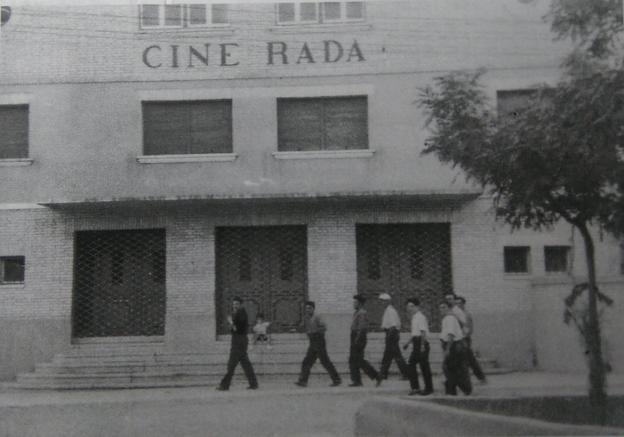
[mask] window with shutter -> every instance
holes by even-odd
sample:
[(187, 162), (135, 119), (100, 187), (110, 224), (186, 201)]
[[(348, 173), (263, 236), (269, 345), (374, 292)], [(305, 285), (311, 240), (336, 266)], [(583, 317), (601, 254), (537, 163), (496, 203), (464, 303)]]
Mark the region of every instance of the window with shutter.
[(28, 128), (29, 123), (28, 119), (29, 113), (29, 109), (28, 105), (0, 105), (0, 159), (5, 159), (28, 158)]
[(205, 154), (214, 153), (232, 153), (232, 133), (231, 100), (214, 100), (212, 101), (163, 101), (143, 102), (144, 146), (144, 155), (150, 155)]
[(278, 151), (348, 150), (368, 149), (367, 96), (354, 96), (352, 97), (292, 98), (281, 98), (277, 100), (278, 116)]

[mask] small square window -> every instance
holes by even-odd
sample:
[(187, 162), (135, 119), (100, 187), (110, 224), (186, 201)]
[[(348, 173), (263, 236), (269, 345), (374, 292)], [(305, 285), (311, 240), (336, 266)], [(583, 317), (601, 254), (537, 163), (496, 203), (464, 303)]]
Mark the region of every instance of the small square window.
[(278, 22), (295, 22), (295, 3), (278, 3)]
[(211, 8), (212, 12), (212, 24), (229, 24), (228, 17), (228, 9), (226, 4), (213, 4)]
[(182, 5), (165, 5), (165, 26), (175, 26), (177, 27), (182, 25)]
[(317, 3), (308, 2), (306, 3), (301, 3), (300, 8), (300, 17), (302, 22), (315, 22), (318, 20), (317, 13)]
[(336, 21), (341, 19), (341, 2), (322, 2), (323, 10), (323, 17), (325, 21)]
[(160, 9), (159, 5), (149, 4), (145, 4), (141, 6), (141, 27), (147, 27), (158, 26), (160, 23), (159, 13)]
[(524, 246), (506, 246), (504, 249), (504, 273), (529, 273), (529, 263), (530, 247)]
[(24, 283), (25, 258), (22, 256), (12, 256), (10, 257), (0, 257), (0, 283)]
[(355, 1), (357, 2), (346, 2), (346, 20), (360, 20), (364, 18), (364, 6), (363, 2)]
[(190, 4), (189, 7), (189, 21), (190, 25), (207, 25), (207, 15), (206, 17), (207, 8), (205, 4)]
[(547, 246), (544, 248), (545, 270), (548, 273), (564, 273), (568, 271), (569, 267), (569, 260), (570, 246)]

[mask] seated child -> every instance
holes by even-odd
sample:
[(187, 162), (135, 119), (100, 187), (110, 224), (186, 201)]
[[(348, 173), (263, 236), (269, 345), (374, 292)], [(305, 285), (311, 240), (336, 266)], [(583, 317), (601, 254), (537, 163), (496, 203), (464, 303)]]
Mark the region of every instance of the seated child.
[(263, 319), (265, 318), (263, 313), (257, 313), (256, 323), (252, 329), (253, 333), (253, 343), (254, 345), (259, 343), (264, 344), (270, 344), (270, 337), (268, 333), (268, 329), (271, 323)]

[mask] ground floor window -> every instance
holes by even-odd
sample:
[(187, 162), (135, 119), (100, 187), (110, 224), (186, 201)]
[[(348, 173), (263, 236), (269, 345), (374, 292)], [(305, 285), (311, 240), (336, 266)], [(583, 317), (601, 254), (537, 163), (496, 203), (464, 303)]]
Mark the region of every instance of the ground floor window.
[(166, 248), (164, 228), (144, 230), (89, 231), (76, 231), (72, 319), (73, 336), (78, 338), (85, 337), (133, 336), (164, 336), (166, 299), (165, 280)]
[(425, 223), (421, 224), (358, 224), (356, 228), (357, 274), (357, 291), (368, 298), (366, 306), (373, 329), (379, 329), (384, 308), (382, 303), (377, 297), (382, 293), (390, 293), (393, 297), (393, 303), (401, 315), (405, 329), (410, 328), (404, 312), (406, 300), (411, 297), (419, 297), (424, 312), (428, 318), (431, 330), (440, 331), (440, 317), (437, 306), (443, 299), (445, 293), (452, 292), (450, 228), (449, 223)]
[(307, 298), (307, 230), (305, 226), (263, 226), (259, 227), (216, 227), (216, 290), (217, 330), (218, 334), (229, 334), (227, 319), (230, 312), (232, 298), (236, 296), (242, 298), (252, 324), (256, 321), (257, 313), (263, 313), (265, 318), (270, 321), (272, 332), (295, 332), (302, 319), (303, 304)]

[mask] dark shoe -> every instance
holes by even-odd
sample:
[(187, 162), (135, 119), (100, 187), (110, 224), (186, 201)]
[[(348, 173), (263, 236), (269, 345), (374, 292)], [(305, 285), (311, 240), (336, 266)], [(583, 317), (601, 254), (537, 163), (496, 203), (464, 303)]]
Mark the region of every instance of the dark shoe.
[(219, 386), (215, 389), (218, 391), (227, 391), (230, 389), (222, 386)]
[(254, 390), (258, 389), (258, 385), (251, 385), (246, 388), (249, 390)]
[(353, 383), (349, 384), (349, 387), (360, 387), (364, 385), (360, 382), (361, 383)]
[(419, 393), (422, 396), (427, 396), (432, 394), (434, 392), (431, 390), (428, 391), (426, 390)]
[(307, 383), (300, 381), (298, 381), (294, 383), (296, 385), (300, 387), (307, 387)]
[(342, 382), (339, 380), (335, 380), (337, 381), (333, 381), (330, 385), (330, 387), (333, 387), (340, 386)]
[(383, 378), (380, 376), (379, 375), (376, 379), (376, 387), (378, 387), (382, 384)]
[(409, 396), (420, 395), (423, 393), (418, 389), (412, 389), (408, 394)]

